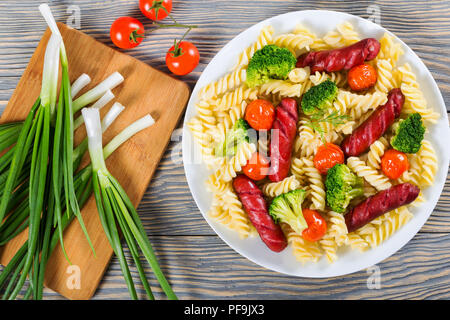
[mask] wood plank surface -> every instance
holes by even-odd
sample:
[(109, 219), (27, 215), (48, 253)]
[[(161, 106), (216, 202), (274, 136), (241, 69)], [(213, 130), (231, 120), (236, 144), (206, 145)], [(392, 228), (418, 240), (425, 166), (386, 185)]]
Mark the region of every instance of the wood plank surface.
[[(202, 217), (191, 196), (186, 181), (182, 164), (172, 162), (171, 154), (179, 151), (180, 137), (171, 142), (138, 208), (144, 224), (161, 262), (162, 267), (178, 296), (183, 299), (367, 299), (450, 299), (449, 255), (450, 239), (450, 178), (448, 178), (442, 195), (431, 217), (417, 235), (395, 255), (378, 264), (381, 274), (381, 289), (367, 288), (368, 272), (364, 270), (350, 275), (328, 279), (308, 279), (285, 276), (260, 267), (237, 254), (218, 238)], [(429, 68), (441, 91), (448, 111), (450, 104), (450, 1), (401, 0), (361, 1), (236, 0), (174, 0), (173, 16), (179, 21), (188, 24), (196, 24), (200, 27), (191, 31), (188, 39), (196, 44), (201, 54), (200, 64), (192, 74), (180, 78), (192, 88), (206, 65), (223, 46), (239, 33), (255, 23), (272, 16), (296, 10), (319, 9), (342, 11), (368, 19), (374, 10), (379, 10), (382, 26), (393, 32), (414, 50)], [(126, 53), (164, 72), (169, 72), (164, 62), (165, 53), (172, 44), (173, 38), (182, 36), (183, 30), (158, 30), (150, 34), (151, 23), (141, 14), (135, 0), (80, 1), (52, 1), (50, 5), (58, 21), (67, 22), (71, 17), (70, 5), (80, 8), (80, 29), (110, 47), (109, 28), (114, 19), (123, 15), (134, 16), (144, 23), (148, 35), (140, 46)], [(6, 106), (45, 28), (44, 22), (37, 14), (38, 1), (24, 1), (2, 0), (0, 4), (0, 112)], [(116, 258), (113, 259), (93, 299), (130, 299)], [(62, 299), (60, 295), (47, 289), (45, 297), (49, 299)], [(157, 298), (163, 298), (163, 294), (155, 288)], [(133, 270), (133, 279), (138, 280), (137, 272)]]

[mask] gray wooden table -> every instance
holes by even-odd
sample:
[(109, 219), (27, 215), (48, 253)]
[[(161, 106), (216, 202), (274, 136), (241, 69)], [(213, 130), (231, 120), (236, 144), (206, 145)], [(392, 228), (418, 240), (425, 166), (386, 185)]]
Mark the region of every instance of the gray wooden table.
[[(173, 164), (169, 153), (180, 144), (175, 141), (170, 144), (139, 207), (139, 211), (159, 258), (164, 271), (180, 299), (431, 299), (450, 299), (450, 180), (448, 179), (440, 199), (430, 219), (415, 237), (395, 255), (378, 264), (381, 274), (381, 289), (369, 289), (367, 283), (369, 273), (365, 270), (348, 275), (329, 279), (309, 279), (286, 276), (263, 268), (242, 257), (224, 243), (207, 224), (193, 201), (186, 180), (182, 164)], [(194, 72), (183, 78), (192, 88), (204, 68), (219, 50), (236, 35), (253, 24), (275, 15), (303, 9), (321, 9), (341, 11), (367, 18), (379, 11), (382, 25), (404, 40), (423, 60), (436, 80), (449, 110), (450, 102), (450, 1), (399, 1), (395, 0), (369, 1), (229, 0), (174, 0), (173, 16), (185, 24), (198, 24), (199, 28), (191, 32), (188, 39), (197, 45), (201, 54), (200, 64)], [(45, 29), (44, 23), (36, 8), (42, 1), (29, 1), (1, 0), (0, 5), (0, 114), (5, 107)], [(117, 17), (127, 15), (139, 18), (148, 30), (150, 23), (140, 12), (136, 0), (81, 1), (48, 1), (58, 21), (77, 24), (76, 13), (80, 12), (79, 29), (108, 45), (112, 45), (109, 36), (109, 27)], [(164, 62), (165, 54), (176, 36), (181, 36), (182, 30), (159, 30), (148, 36), (139, 47), (127, 53), (164, 72), (168, 72)], [(114, 257), (94, 298), (95, 299), (128, 299), (129, 295), (117, 261)], [(46, 289), (45, 299), (62, 299), (57, 293)], [(156, 288), (157, 299), (164, 295)], [(138, 281), (138, 275), (134, 271), (133, 276)]]

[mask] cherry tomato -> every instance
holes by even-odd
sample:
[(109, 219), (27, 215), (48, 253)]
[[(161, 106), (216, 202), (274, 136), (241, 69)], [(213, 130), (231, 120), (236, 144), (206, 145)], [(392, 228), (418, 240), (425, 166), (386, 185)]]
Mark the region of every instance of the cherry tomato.
[(369, 88), (375, 85), (377, 78), (377, 73), (375, 69), (371, 65), (367, 64), (361, 64), (350, 69), (347, 76), (348, 83), (351, 89), (355, 91), (361, 91)]
[(121, 17), (116, 19), (111, 26), (110, 33), (111, 39), (116, 46), (123, 49), (128, 49), (133, 48), (139, 45), (142, 41), (144, 37), (144, 27), (140, 21), (135, 18), (129, 17)]
[(314, 157), (314, 165), (317, 170), (322, 174), (326, 174), (328, 170), (332, 168), (335, 165), (344, 163), (345, 158), (343, 152), (340, 147), (334, 144), (330, 143), (325, 144), (320, 146), (317, 151), (316, 155)]
[(275, 109), (272, 103), (266, 100), (262, 99), (256, 99), (249, 104), (246, 109), (245, 115), (245, 119), (253, 129), (258, 130), (270, 130), (275, 117)]
[(325, 234), (327, 229), (327, 225), (325, 220), (317, 211), (308, 209), (302, 209), (303, 215), (308, 225), (307, 229), (303, 230), (302, 236), (305, 240), (313, 242), (318, 240), (322, 238)]
[(139, 7), (142, 13), (150, 19), (154, 21), (161, 20), (167, 17), (170, 13), (172, 9), (172, 0), (139, 0)]
[(264, 156), (257, 152), (255, 152), (247, 163), (243, 168), (243, 171), (246, 176), (256, 181), (264, 179), (267, 175), (269, 171), (269, 168), (270, 164), (268, 159)]
[(166, 64), (171, 72), (177, 75), (185, 75), (189, 73), (195, 69), (198, 64), (200, 59), (200, 55), (198, 50), (195, 45), (187, 41), (183, 41), (170, 48), (166, 55)]
[(409, 169), (409, 162), (407, 157), (405, 153), (398, 151), (394, 149), (389, 149), (391, 150), (386, 151), (381, 160), (381, 167), (384, 174), (391, 179), (398, 179), (405, 171)]

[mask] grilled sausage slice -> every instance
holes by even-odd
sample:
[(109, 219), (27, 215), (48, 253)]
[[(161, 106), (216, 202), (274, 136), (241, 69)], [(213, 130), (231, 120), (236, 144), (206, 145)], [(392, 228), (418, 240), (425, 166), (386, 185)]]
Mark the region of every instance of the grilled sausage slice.
[(270, 151), (271, 166), (269, 173), (269, 179), (274, 182), (281, 181), (288, 176), (291, 162), (292, 149), (297, 130), (298, 112), (298, 106), (296, 100), (289, 98), (284, 98), (276, 108), (276, 112), (275, 119), (272, 126), (271, 136)]
[(358, 156), (368, 150), (372, 143), (379, 139), (400, 115), (405, 99), (404, 95), (398, 87), (390, 91), (388, 95), (388, 101), (383, 105), (378, 107), (374, 113), (356, 129), (354, 131), (351, 135), (347, 136), (341, 144), (341, 147), (344, 153), (347, 157)]
[(300, 56), (297, 61), (296, 66), (300, 68), (303, 67), (310, 66), (312, 73), (325, 71), (328, 72), (334, 72), (342, 70), (348, 70), (355, 66), (359, 65), (376, 57), (380, 49), (380, 43), (375, 38), (366, 38), (354, 44), (344, 48), (329, 50), (310, 52)]
[(419, 194), (420, 190), (417, 186), (409, 183), (403, 183), (391, 187), (391, 188), (381, 191), (362, 202), (345, 215), (345, 220), (347, 227), (349, 233), (352, 232), (368, 223), (383, 214), (413, 202)]
[(259, 234), (260, 237), (271, 251), (278, 252), (282, 251), (287, 245), (287, 241), (279, 225), (274, 222), (268, 212), (267, 205), (261, 190), (258, 187), (251, 179), (244, 175), (238, 175), (233, 181), (233, 186), (238, 195), (251, 222), (254, 226)]

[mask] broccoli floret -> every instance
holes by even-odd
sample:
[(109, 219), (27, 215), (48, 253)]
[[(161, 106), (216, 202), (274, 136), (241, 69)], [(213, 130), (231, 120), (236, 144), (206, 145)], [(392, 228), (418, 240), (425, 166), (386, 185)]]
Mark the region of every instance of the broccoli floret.
[(363, 185), (363, 179), (357, 176), (344, 164), (337, 164), (328, 170), (325, 183), (326, 191), (326, 201), (328, 206), (334, 211), (340, 213), (344, 213), (351, 200), (361, 196), (364, 194)]
[(394, 131), (394, 135), (391, 139), (391, 144), (393, 148), (399, 151), (406, 153), (417, 153), (421, 147), (421, 143), (424, 137), (425, 130), (425, 126), (423, 124), (421, 115), (419, 113), (415, 113), (408, 116), (405, 120), (401, 120), (395, 128)]
[(300, 234), (303, 230), (307, 228), (308, 226), (303, 216), (302, 209), (301, 205), (305, 197), (305, 190), (297, 189), (292, 191), (282, 194), (274, 198), (269, 208), (269, 213), (276, 223), (283, 222), (289, 224), (293, 230)]
[(330, 80), (326, 80), (318, 85), (311, 87), (303, 96), (301, 103), (302, 109), (305, 115), (310, 115), (319, 113), (323, 113), (332, 103), (336, 97), (338, 93), (338, 87), (334, 82)]
[(296, 60), (295, 56), (286, 48), (281, 48), (275, 45), (267, 45), (255, 52), (249, 63), (247, 70), (246, 81), (247, 86), (251, 88), (262, 84), (271, 79), (279, 79), (283, 80), (287, 78), (289, 72), (294, 68), (295, 68)]
[(235, 123), (232, 129), (227, 132), (225, 139), (217, 144), (215, 148), (215, 155), (223, 157), (226, 156), (233, 156), (236, 152), (239, 145), (244, 141), (249, 141), (248, 131), (250, 127), (248, 123), (242, 118)]

